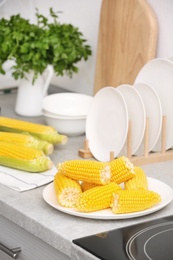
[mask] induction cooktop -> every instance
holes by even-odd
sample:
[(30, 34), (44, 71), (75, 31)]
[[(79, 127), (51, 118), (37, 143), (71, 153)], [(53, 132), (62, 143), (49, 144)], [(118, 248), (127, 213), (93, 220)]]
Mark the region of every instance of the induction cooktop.
[(100, 259), (105, 260), (164, 260), (173, 260), (173, 216), (166, 217), (138, 224), (117, 229), (81, 238), (73, 240), (73, 243), (81, 247), (92, 254)]

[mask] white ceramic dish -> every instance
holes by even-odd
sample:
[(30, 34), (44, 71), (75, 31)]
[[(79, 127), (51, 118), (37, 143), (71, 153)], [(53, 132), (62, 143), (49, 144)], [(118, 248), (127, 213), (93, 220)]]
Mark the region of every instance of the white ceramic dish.
[[(166, 130), (166, 149), (172, 148), (173, 144), (173, 112), (172, 114), (173, 108), (173, 66), (172, 62), (167, 59), (157, 58), (150, 61), (141, 69), (136, 78), (135, 83), (145, 83), (152, 86), (157, 93), (161, 102), (162, 110), (163, 115), (166, 116), (167, 121)], [(153, 147), (153, 151), (160, 151), (161, 149), (161, 134), (154, 148)]]
[(47, 110), (42, 110), (42, 114), (45, 116), (49, 116), (52, 117), (57, 118), (61, 119), (59, 118), (66, 119), (72, 119), (70, 120), (75, 119), (86, 119), (87, 115), (83, 116), (65, 116), (52, 113), (45, 111)]
[(74, 119), (78, 119), (85, 118), (86, 120), (87, 115), (77, 116), (68, 116), (60, 115), (49, 112), (44, 109), (42, 109), (42, 114), (45, 115), (54, 117), (63, 118), (70, 119), (68, 118)]
[(86, 116), (88, 112), (88, 110), (92, 101), (93, 97), (88, 95), (77, 93), (58, 93), (50, 95), (49, 95), (44, 98), (42, 104), (42, 108), (47, 112), (60, 116)]
[[(126, 84), (125, 84), (118, 86), (118, 90), (120, 91), (124, 98), (127, 106), (128, 112), (128, 117), (131, 122), (132, 129), (131, 130), (131, 150), (132, 154), (136, 154), (135, 153), (139, 147), (143, 139), (144, 133), (145, 132), (146, 116), (145, 110), (142, 98), (136, 90), (136, 89), (132, 87), (133, 86)], [(127, 142), (121, 151), (120, 155), (127, 155)]]
[[(145, 107), (146, 115), (146, 116), (149, 120), (149, 133), (148, 148), (148, 152), (152, 151), (158, 140), (161, 132), (162, 122), (162, 110), (161, 103), (156, 91), (151, 86), (144, 83), (137, 83), (132, 86), (139, 92), (141, 96)], [(138, 155), (143, 155), (144, 153), (144, 139), (138, 150), (137, 150), (135, 154)]]
[(44, 118), (47, 125), (54, 127), (60, 134), (63, 134), (69, 136), (77, 136), (82, 135), (85, 133), (86, 121), (86, 117), (80, 117), (76, 118), (70, 117), (54, 116), (43, 113)]
[(128, 124), (128, 116), (127, 107), (123, 97), (119, 91), (112, 87), (105, 87), (98, 91), (95, 95), (88, 113), (86, 121), (86, 137), (89, 142), (89, 147), (93, 156), (100, 161), (110, 161), (110, 152), (114, 152), (114, 158), (118, 155), (124, 145), (127, 136)]
[(88, 213), (79, 212), (73, 208), (67, 208), (60, 206), (57, 200), (54, 189), (53, 183), (47, 185), (43, 192), (43, 198), (49, 205), (58, 210), (67, 214), (85, 218), (96, 219), (102, 219), (106, 220), (115, 219), (126, 219), (143, 216), (146, 215), (153, 213), (163, 208), (171, 202), (173, 198), (173, 190), (166, 184), (158, 180), (151, 178), (147, 178), (149, 187), (149, 189), (154, 191), (160, 194), (162, 199), (162, 201), (158, 204), (148, 209), (143, 211), (125, 214), (116, 214), (112, 213), (111, 209), (102, 210), (94, 212)]

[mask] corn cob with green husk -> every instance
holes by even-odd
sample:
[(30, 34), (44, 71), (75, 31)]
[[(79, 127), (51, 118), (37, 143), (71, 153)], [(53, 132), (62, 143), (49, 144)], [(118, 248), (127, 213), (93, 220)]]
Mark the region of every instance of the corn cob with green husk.
[(135, 176), (135, 173), (134, 166), (127, 157), (123, 156), (118, 158), (117, 158), (110, 162), (111, 171), (112, 177), (111, 176), (111, 181), (116, 183), (119, 184), (124, 182), (130, 179)]
[(50, 126), (48, 126), (40, 124), (33, 123), (21, 120), (5, 117), (0, 116), (0, 131), (10, 132), (14, 132), (19, 133), (25, 132), (29, 133), (38, 138), (42, 140), (44, 140), (50, 143), (55, 144), (59, 143), (64, 144), (67, 142), (67, 136), (59, 134), (56, 129)]
[(110, 207), (110, 205), (112, 198), (113, 194), (116, 190), (120, 190), (122, 188), (117, 184), (112, 182), (112, 183), (107, 184), (102, 186), (98, 186), (85, 191), (79, 197), (76, 203), (76, 207), (79, 211), (86, 212), (91, 212), (106, 209)]
[(58, 172), (55, 176), (53, 181), (54, 185), (55, 193), (58, 201), (61, 206), (68, 207), (75, 207), (76, 202), (79, 196), (82, 192), (80, 185), (77, 181), (69, 178), (62, 174), (63, 173)]
[(147, 177), (145, 173), (142, 168), (136, 166), (134, 167), (135, 173), (134, 177), (125, 182), (125, 189), (148, 189), (148, 184)]
[(87, 160), (70, 160), (61, 163), (57, 166), (59, 171), (61, 172), (68, 177), (79, 181), (85, 181), (103, 185), (106, 184), (110, 182), (111, 175), (109, 163)]
[(53, 151), (54, 147), (53, 144), (49, 143), (46, 141), (41, 140), (29, 134), (16, 133), (6, 132), (0, 132), (0, 141), (14, 143), (27, 146), (28, 147), (32, 147), (38, 149), (43, 150), (46, 155), (50, 155)]
[(9, 167), (30, 172), (42, 172), (52, 168), (53, 164), (50, 159), (47, 158), (42, 150), (34, 149), (36, 148), (27, 147), (22, 145), (4, 142), (0, 141), (0, 165)]
[(116, 214), (124, 214), (129, 213), (146, 210), (147, 209), (161, 202), (161, 196), (157, 193), (150, 190), (141, 189), (137, 190), (123, 190), (117, 191), (113, 194), (113, 198), (111, 204), (112, 212)]

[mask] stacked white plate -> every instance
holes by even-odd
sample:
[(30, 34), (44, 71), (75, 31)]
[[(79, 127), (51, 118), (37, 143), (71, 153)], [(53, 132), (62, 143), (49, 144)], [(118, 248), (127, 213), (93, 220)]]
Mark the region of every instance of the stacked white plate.
[(110, 152), (114, 152), (114, 158), (123, 155), (127, 155), (127, 138), (129, 122), (131, 121), (131, 151), (132, 155), (144, 155), (144, 142), (146, 123), (146, 118), (148, 123), (148, 152), (155, 151), (161, 151), (162, 147), (162, 122), (163, 116), (166, 116), (166, 150), (167, 150), (173, 147), (173, 58), (165, 59), (159, 57), (148, 62), (139, 72), (133, 85), (124, 84), (115, 88), (110, 86), (102, 88), (94, 97), (91, 106), (87, 115), (86, 126), (86, 138), (88, 139), (91, 152), (96, 159), (100, 161), (110, 161)]
[[(142, 82), (149, 85), (154, 89), (157, 94), (161, 104), (162, 110), (162, 116), (166, 116), (166, 149), (172, 148), (173, 144), (173, 63), (168, 59), (157, 58), (150, 61), (141, 69), (136, 78), (135, 83), (140, 83)], [(159, 137), (155, 145), (152, 149), (154, 151), (161, 151), (161, 133), (160, 131), (159, 136)]]
[[(113, 152), (115, 158), (122, 155), (127, 155), (128, 144), (127, 143), (127, 136), (129, 128), (129, 121), (131, 121), (131, 150), (132, 154), (137, 154), (143, 149), (142, 144), (144, 136), (146, 123), (146, 116), (150, 116), (150, 118), (153, 118), (153, 112), (159, 107), (160, 110), (160, 106), (157, 102), (157, 108), (151, 111), (152, 115), (148, 115), (150, 110), (148, 107), (146, 115), (146, 104), (144, 104), (147, 98), (143, 99), (137, 89), (139, 85), (133, 86), (127, 84), (123, 84), (116, 88), (112, 87), (105, 87), (98, 91), (93, 100), (90, 107), (89, 111), (87, 115), (86, 126), (86, 137), (89, 141), (89, 147), (93, 156), (100, 161), (110, 161), (110, 152)], [(151, 90), (149, 86), (145, 88), (150, 90), (146, 96), (150, 93)], [(153, 140), (151, 140), (151, 144), (153, 145)], [(154, 99), (154, 105), (156, 102)], [(162, 118), (160, 113), (160, 119)], [(155, 140), (156, 138), (155, 134), (154, 136)], [(143, 86), (140, 87), (143, 89)]]

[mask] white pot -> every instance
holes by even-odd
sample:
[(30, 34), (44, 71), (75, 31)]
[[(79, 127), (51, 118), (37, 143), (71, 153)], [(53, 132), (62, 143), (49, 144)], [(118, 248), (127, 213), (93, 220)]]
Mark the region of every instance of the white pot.
[(20, 81), (18, 89), (16, 103), (15, 108), (15, 112), (20, 115), (25, 116), (41, 116), (42, 114), (42, 102), (43, 98), (47, 95), (47, 91), (51, 81), (53, 74), (53, 70), (52, 66), (48, 66), (43, 75), (39, 75), (34, 84), (32, 84), (33, 77), (34, 73), (32, 71), (26, 75), (26, 79), (24, 78)]

